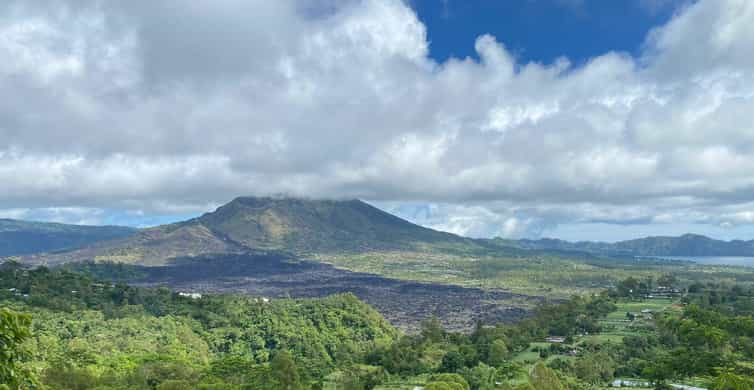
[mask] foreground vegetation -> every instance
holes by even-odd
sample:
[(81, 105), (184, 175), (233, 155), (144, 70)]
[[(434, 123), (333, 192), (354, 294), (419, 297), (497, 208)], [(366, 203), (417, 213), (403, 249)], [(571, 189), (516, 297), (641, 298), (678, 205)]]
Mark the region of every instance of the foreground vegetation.
[[(45, 268), (26, 270), (14, 265), (5, 265), (0, 273), (0, 303), (14, 312), (27, 312), (11, 321), (22, 328), (23, 347), (11, 356), (23, 369), (34, 374), (40, 384), (53, 389), (107, 389), (264, 388), (277, 389), (282, 381), (295, 381), (309, 386), (318, 383), (349, 355), (364, 353), (381, 345), (390, 345), (398, 333), (375, 311), (348, 293), (315, 300), (274, 300), (226, 295), (194, 297), (180, 295), (165, 289), (146, 289), (95, 281), (86, 276), (59, 270), (51, 271)], [(30, 326), (26, 326), (27, 314), (34, 318)], [(295, 378), (282, 378), (293, 373)]]
[(444, 332), (437, 319), (425, 321), (418, 335), (401, 335), (376, 312), (348, 293), (321, 299), (269, 299), (228, 295), (184, 295), (164, 289), (147, 289), (96, 280), (89, 276), (64, 270), (26, 269), (11, 263), (0, 268), (0, 384), (0, 388), (19, 389), (409, 389), (419, 385), (427, 390), (448, 389), (602, 389), (615, 380), (663, 388), (676, 383), (692, 384), (721, 390), (754, 388), (754, 289), (737, 285), (703, 284), (680, 285), (677, 277), (665, 276), (658, 280), (627, 278), (601, 294), (576, 296), (560, 304), (539, 306), (531, 317), (515, 325), (478, 326), (469, 334)]

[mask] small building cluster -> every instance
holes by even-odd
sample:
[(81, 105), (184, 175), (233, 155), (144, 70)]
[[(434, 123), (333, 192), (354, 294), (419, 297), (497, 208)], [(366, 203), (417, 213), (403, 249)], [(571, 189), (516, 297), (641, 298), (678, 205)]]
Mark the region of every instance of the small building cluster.
[(200, 299), (202, 298), (202, 294), (198, 293), (184, 292), (179, 292), (178, 295), (180, 296), (189, 298), (194, 299)]
[(7, 290), (12, 293), (15, 296), (24, 298), (28, 298), (29, 296), (29, 294), (25, 294), (21, 293), (18, 289), (14, 288), (11, 288)]
[(649, 299), (658, 298), (674, 298), (680, 296), (683, 292), (677, 288), (661, 286), (658, 286), (650, 291), (645, 297)]
[[(611, 383), (610, 387), (619, 388), (655, 388), (650, 382), (645, 381), (616, 379)], [(684, 390), (708, 390), (705, 388), (703, 388), (680, 384), (670, 384), (669, 386), (675, 389)]]

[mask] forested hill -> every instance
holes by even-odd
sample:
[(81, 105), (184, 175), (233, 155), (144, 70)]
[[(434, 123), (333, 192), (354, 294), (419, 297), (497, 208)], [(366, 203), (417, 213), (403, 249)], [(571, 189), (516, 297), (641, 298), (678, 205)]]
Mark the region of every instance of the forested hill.
[(100, 241), (125, 237), (135, 233), (136, 229), (126, 227), (110, 226), (86, 226), (55, 223), (32, 222), (7, 219), (0, 219), (0, 257), (23, 255), (35, 253), (56, 251), (77, 248)]
[[(17, 362), (39, 379), (44, 386), (22, 386), (9, 388), (36, 389), (214, 389), (280, 389), (280, 376), (296, 374), (296, 382), (319, 382), (336, 367), (379, 347), (391, 344), (399, 334), (379, 313), (350, 294), (342, 294), (320, 299), (274, 299), (229, 295), (182, 295), (164, 288), (142, 288), (102, 281), (60, 269), (25, 269), (14, 263), (0, 264), (0, 378), (0, 390), (6, 383), (2, 364)], [(24, 338), (20, 329), (26, 320), (17, 320), (2, 311), (6, 308), (30, 314), (32, 319), (31, 335), (22, 351), (8, 350), (4, 344), (15, 330)]]
[(510, 246), (526, 249), (569, 251), (575, 251), (601, 255), (659, 256), (754, 256), (754, 240), (737, 240), (727, 241), (717, 240), (701, 235), (689, 234), (676, 237), (658, 236), (617, 242), (613, 243), (584, 241), (580, 242), (570, 242), (556, 239), (522, 240), (509, 240), (497, 238), (491, 241), (503, 246)]

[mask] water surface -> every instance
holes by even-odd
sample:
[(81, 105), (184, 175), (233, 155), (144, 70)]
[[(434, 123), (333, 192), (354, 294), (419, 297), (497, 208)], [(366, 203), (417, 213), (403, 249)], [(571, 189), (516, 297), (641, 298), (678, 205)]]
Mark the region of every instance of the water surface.
[(754, 257), (722, 256), (656, 256), (656, 258), (665, 259), (689, 261), (701, 264), (712, 265), (726, 265), (737, 266), (754, 267)]

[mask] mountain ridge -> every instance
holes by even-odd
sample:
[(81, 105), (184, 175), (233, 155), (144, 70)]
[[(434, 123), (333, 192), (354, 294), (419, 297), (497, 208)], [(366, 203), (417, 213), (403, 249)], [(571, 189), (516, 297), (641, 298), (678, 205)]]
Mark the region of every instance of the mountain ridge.
[(189, 220), (132, 231), (132, 234), (94, 241), (79, 247), (26, 255), (22, 260), (29, 263), (52, 265), (75, 261), (104, 261), (148, 265), (163, 265), (177, 259), (218, 254), (236, 254), (252, 251), (282, 251), (301, 257), (332, 254), (392, 251), (439, 251), (471, 256), (488, 253), (516, 256), (535, 256), (544, 252), (587, 256), (754, 256), (754, 241), (733, 240), (723, 241), (696, 234), (686, 234), (678, 237), (656, 236), (610, 243), (585, 241), (573, 242), (550, 238), (513, 240), (500, 238), (488, 239), (474, 239), (426, 228), (379, 209), (359, 199), (341, 200), (240, 196), (212, 211)]
[(27, 221), (4, 218), (0, 218), (0, 257), (21, 256), (41, 252), (49, 252), (73, 249), (92, 244), (96, 242), (125, 237), (135, 233), (138, 229), (119, 226), (98, 226), (63, 224), (64, 223)]
[(595, 241), (584, 241), (572, 242), (553, 238), (510, 240), (495, 238), (491, 240), (501, 245), (511, 245), (524, 249), (557, 250), (573, 252), (583, 252), (600, 255), (657, 256), (754, 256), (754, 240), (718, 240), (699, 234), (688, 233), (678, 236), (651, 236), (612, 243)]

